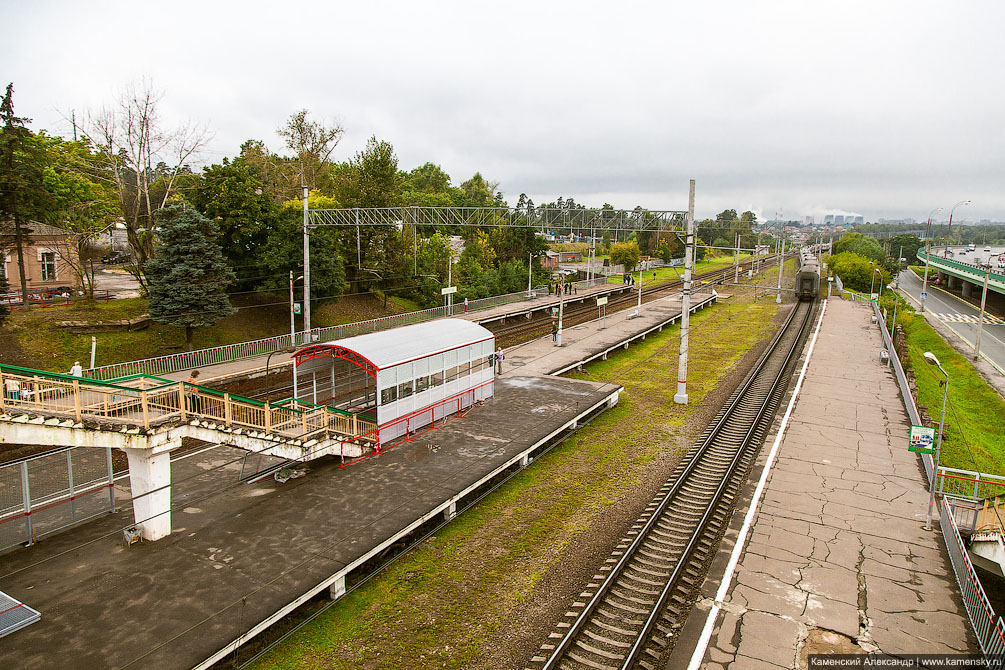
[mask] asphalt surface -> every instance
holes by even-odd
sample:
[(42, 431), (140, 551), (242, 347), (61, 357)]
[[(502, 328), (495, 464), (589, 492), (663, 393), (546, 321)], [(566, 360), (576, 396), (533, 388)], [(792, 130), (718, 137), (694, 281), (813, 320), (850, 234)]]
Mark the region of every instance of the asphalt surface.
[[(973, 348), (977, 333), (979, 310), (963, 300), (934, 286), (930, 282), (924, 310), (933, 317), (941, 321)], [(1005, 326), (1000, 319), (986, 314), (981, 341), (981, 352), (984, 357), (998, 367), (999, 371), (1005, 370)], [(910, 270), (900, 274), (900, 289), (912, 299), (916, 309), (920, 303), (920, 296), (923, 287), (922, 280)]]
[[(997, 267), (1000, 254), (1005, 253), (1005, 247), (1001, 246), (990, 246), (991, 252), (984, 251), (985, 245), (978, 245), (975, 251), (967, 251), (967, 246), (954, 246), (949, 248), (951, 254), (950, 258), (962, 262), (975, 264), (982, 263), (987, 263), (990, 257), (993, 266)], [(945, 247), (932, 247), (932, 256), (945, 257)]]

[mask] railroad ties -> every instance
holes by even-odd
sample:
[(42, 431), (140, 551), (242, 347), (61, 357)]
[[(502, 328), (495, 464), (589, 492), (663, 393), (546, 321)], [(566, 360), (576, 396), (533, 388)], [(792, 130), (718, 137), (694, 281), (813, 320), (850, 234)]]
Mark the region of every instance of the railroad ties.
[(528, 670), (658, 668), (667, 660), (678, 631), (683, 625), (728, 522), (736, 496), (772, 422), (808, 328), (815, 303), (797, 303), (782, 328), (752, 370), (682, 460), (668, 480), (577, 599), (529, 665)]

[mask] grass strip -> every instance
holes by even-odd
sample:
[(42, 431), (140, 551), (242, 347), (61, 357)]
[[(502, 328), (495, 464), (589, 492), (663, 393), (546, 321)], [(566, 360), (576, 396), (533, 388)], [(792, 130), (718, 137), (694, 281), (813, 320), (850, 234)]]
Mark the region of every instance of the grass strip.
[(944, 433), (940, 462), (943, 466), (1005, 476), (1005, 403), (998, 394), (977, 372), (968, 358), (960, 354), (949, 344), (920, 316), (902, 304), (897, 319), (905, 333), (911, 365), (916, 375), (918, 392), (917, 403), (925, 408), (937, 427), (942, 406), (943, 390), (938, 383), (944, 378), (937, 368), (927, 363), (923, 355), (926, 351), (933, 352), (949, 375), (949, 386)]

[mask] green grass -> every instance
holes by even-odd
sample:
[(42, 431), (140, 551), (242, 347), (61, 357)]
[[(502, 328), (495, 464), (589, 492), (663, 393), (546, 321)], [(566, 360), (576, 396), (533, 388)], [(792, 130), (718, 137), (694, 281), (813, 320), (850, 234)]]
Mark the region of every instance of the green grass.
[(643, 481), (647, 467), (660, 458), (676, 459), (701, 428), (688, 421), (708, 392), (714, 389), (744, 352), (770, 334), (776, 305), (735, 303), (702, 310), (692, 320), (692, 336), (703, 345), (692, 350), (689, 374), (690, 406), (675, 405), (672, 400), (676, 387), (678, 328), (668, 328), (606, 361), (588, 365), (582, 378), (620, 383), (627, 387), (619, 403), (440, 532), (432, 539), (338, 603), (258, 663), (257, 668), (456, 668), (487, 665), (491, 654), (507, 641), (513, 621), (532, 597), (542, 577), (562, 562), (566, 552), (621, 498), (625, 490)]
[[(24, 311), (16, 310), (4, 321), (0, 334), (0, 341), (13, 343), (1, 350), (0, 362), (51, 371), (66, 371), (74, 361), (90, 362), (91, 333), (73, 334), (55, 327), (56, 321), (85, 321), (93, 323), (130, 319), (147, 313), (146, 298), (131, 298), (104, 302), (75, 302), (70, 305)], [(209, 327), (197, 328), (194, 333), (194, 349), (202, 349), (275, 336), (289, 332), (289, 309), (286, 295), (261, 293), (250, 296), (236, 296), (232, 301), (238, 312)], [(155, 323), (143, 330), (132, 332), (96, 332), (97, 344), (96, 366), (119, 362), (137, 360), (185, 351), (184, 329)], [(347, 297), (316, 303), (312, 323), (316, 328), (366, 320), (404, 311), (410, 306), (390, 298), (386, 311), (378, 297), (368, 295)], [(302, 329), (302, 318), (296, 319), (296, 330)]]
[(955, 351), (921, 316), (906, 310), (898, 313), (897, 322), (903, 326), (907, 340), (911, 366), (916, 374), (918, 391), (917, 403), (924, 406), (937, 427), (942, 405), (943, 390), (938, 383), (944, 378), (936, 367), (928, 364), (922, 355), (928, 350), (936, 356), (949, 376), (949, 387), (941, 461), (944, 466), (1005, 476), (1005, 403), (997, 393), (976, 371), (968, 358)]

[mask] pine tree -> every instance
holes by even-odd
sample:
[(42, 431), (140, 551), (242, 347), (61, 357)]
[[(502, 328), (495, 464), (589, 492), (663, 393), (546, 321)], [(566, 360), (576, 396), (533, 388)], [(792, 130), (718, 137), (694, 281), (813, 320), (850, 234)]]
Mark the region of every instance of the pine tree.
[(156, 257), (147, 261), (144, 268), (150, 286), (149, 297), (149, 315), (157, 322), (185, 328), (187, 350), (192, 351), (194, 328), (212, 325), (235, 312), (224, 289), (236, 279), (233, 271), (226, 264), (218, 241), (218, 232), (214, 223), (196, 211), (179, 205), (172, 205), (159, 211), (157, 215), (159, 228), (158, 235), (161, 243)]

